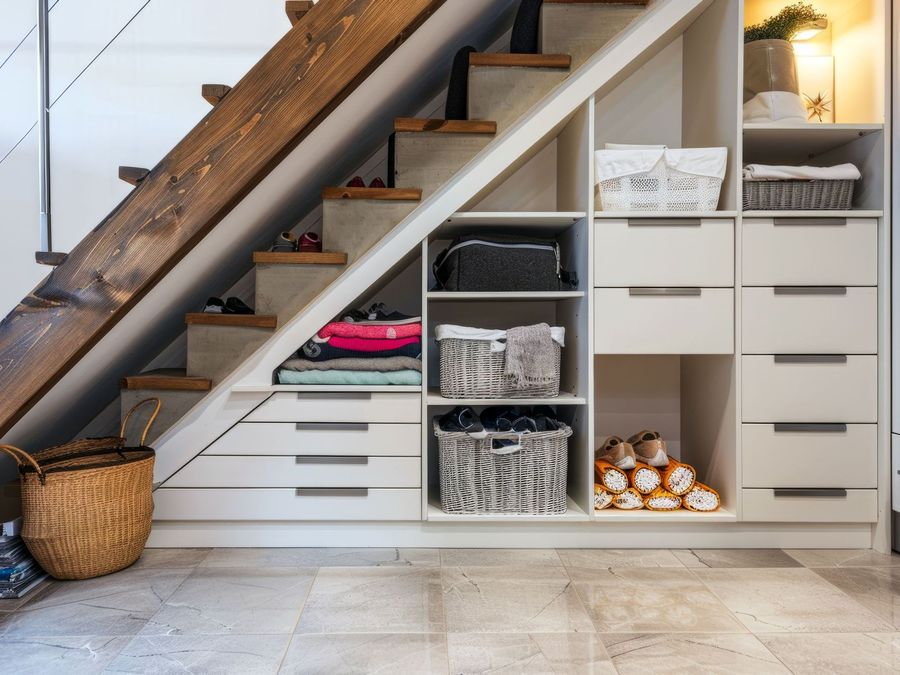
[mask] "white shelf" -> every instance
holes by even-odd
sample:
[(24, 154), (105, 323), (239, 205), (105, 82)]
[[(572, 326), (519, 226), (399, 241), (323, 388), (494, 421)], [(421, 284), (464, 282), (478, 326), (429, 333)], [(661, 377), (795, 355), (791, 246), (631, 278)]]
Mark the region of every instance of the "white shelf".
[(440, 395), (439, 389), (429, 389), (427, 400), (428, 406), (465, 406), (518, 405), (523, 406), (532, 405), (582, 405), (586, 404), (586, 399), (570, 393), (560, 392), (559, 397), (535, 398), (471, 398), (463, 399), (445, 398)]
[(817, 210), (795, 211), (775, 211), (771, 210), (759, 211), (746, 211), (742, 213), (742, 218), (769, 218), (773, 217), (784, 218), (823, 218), (827, 217), (844, 218), (879, 218), (884, 216), (883, 210), (872, 210), (858, 209), (856, 210)]
[(437, 291), (427, 293), (427, 300), (432, 301), (460, 301), (469, 300), (492, 301), (539, 301), (558, 300), (585, 297), (584, 291), (538, 292), (455, 292)]
[(734, 218), (738, 215), (736, 211), (670, 211), (658, 212), (636, 211), (595, 211), (594, 216), (595, 219), (618, 219), (661, 218), (670, 219), (689, 218), (694, 219), (698, 218), (709, 219), (717, 218), (721, 219)]
[(259, 393), (292, 392), (370, 392), (376, 393), (381, 392), (414, 392), (418, 393), (422, 391), (421, 385), (286, 385), (277, 384), (273, 385), (235, 385), (230, 391), (237, 393)]
[(617, 509), (612, 507), (599, 511), (595, 511), (594, 522), (650, 522), (673, 523), (706, 522), (737, 522), (737, 515), (723, 508), (713, 512), (694, 512), (684, 509), (666, 512), (660, 511), (653, 511), (644, 509), (631, 511)]
[(427, 516), (428, 522), (536, 522), (589, 521), (589, 516), (568, 496), (567, 501), (567, 510), (565, 514), (543, 516), (537, 515), (489, 514), (480, 515), (476, 514), (449, 514), (442, 511), (439, 503), (435, 501), (429, 501)]
[(527, 232), (535, 236), (561, 232), (588, 216), (586, 212), (473, 212), (456, 212), (434, 231), (430, 237), (431, 240), (453, 238), (461, 234), (467, 233), (478, 227), (497, 228), (513, 227), (518, 233)]
[(796, 157), (795, 161), (822, 154), (828, 151), (855, 141), (867, 135), (883, 131), (883, 124), (815, 124), (773, 125), (745, 124), (743, 128), (744, 152), (744, 162), (764, 161), (778, 161), (778, 158)]

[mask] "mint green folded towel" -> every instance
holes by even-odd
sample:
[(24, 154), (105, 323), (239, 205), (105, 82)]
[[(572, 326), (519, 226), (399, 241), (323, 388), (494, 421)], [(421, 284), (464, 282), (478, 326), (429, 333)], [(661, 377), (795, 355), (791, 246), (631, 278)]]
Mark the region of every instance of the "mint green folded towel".
[(420, 372), (415, 370), (401, 370), (388, 372), (370, 371), (334, 370), (320, 371), (316, 370), (304, 371), (296, 371), (280, 369), (276, 372), (279, 384), (352, 385), (420, 385), (422, 381), (422, 376)]

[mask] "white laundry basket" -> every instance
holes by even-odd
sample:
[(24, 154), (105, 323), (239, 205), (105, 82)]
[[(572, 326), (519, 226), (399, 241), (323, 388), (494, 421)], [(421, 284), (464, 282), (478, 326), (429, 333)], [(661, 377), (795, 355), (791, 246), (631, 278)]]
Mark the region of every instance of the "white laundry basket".
[(602, 211), (717, 211), (722, 183), (726, 174), (727, 160), (727, 148), (705, 148), (669, 149), (662, 146), (633, 146), (608, 144), (605, 149), (595, 152), (596, 175)]

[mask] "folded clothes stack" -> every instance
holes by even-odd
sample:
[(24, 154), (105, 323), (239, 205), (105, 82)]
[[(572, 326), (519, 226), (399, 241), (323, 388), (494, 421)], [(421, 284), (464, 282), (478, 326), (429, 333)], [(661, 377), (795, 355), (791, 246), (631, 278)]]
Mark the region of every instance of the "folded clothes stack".
[(421, 385), (422, 326), (421, 317), (411, 316), (388, 310), (383, 303), (376, 303), (366, 311), (353, 310), (339, 320), (326, 325), (291, 358), (282, 364), (277, 373), (279, 384), (382, 385)]

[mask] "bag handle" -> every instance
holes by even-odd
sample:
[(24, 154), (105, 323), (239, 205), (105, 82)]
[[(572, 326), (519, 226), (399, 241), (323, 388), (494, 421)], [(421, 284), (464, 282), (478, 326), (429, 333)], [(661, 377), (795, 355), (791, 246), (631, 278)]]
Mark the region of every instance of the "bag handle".
[(35, 470), (38, 477), (42, 485), (45, 484), (45, 473), (41, 468), (37, 461), (33, 457), (23, 450), (11, 445), (0, 444), (0, 451), (12, 457), (18, 466), (22, 466), (29, 463)]
[(147, 436), (150, 429), (159, 414), (161, 407), (161, 402), (159, 398), (151, 397), (141, 401), (129, 410), (122, 422), (119, 435), (121, 439), (126, 439), (126, 429), (130, 418), (133, 413), (146, 404), (151, 402), (155, 403), (155, 407), (142, 433), (140, 440), (140, 446), (143, 447)]

